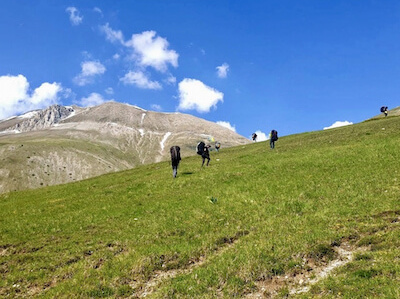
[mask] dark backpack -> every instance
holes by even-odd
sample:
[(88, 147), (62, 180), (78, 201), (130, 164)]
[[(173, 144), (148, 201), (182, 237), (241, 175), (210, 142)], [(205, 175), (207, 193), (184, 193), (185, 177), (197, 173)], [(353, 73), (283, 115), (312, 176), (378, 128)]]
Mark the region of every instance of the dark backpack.
[(171, 158), (172, 163), (179, 163), (180, 159), (181, 161), (180, 152), (180, 147), (178, 146), (173, 146), (170, 148)]
[(197, 144), (196, 151), (198, 155), (202, 155), (204, 152), (205, 143), (201, 141), (202, 142), (200, 142)]
[(384, 112), (385, 110), (385, 106), (382, 106), (380, 109), (381, 112)]
[(278, 139), (278, 132), (276, 130), (272, 130), (271, 133), (271, 137), (272, 141), (277, 141)]

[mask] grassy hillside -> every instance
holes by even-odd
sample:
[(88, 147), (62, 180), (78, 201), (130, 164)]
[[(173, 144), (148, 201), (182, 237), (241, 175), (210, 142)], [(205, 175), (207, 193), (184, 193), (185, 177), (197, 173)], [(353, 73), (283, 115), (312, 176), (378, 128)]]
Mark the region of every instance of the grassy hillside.
[[(288, 296), (303, 298), (318, 297), (331, 298), (400, 297), (400, 171), (399, 167), (400, 118), (392, 117), (326, 131), (307, 133), (280, 138), (274, 151), (265, 142), (211, 152), (211, 166), (200, 170), (200, 156), (182, 159), (177, 179), (173, 179), (169, 163), (152, 164), (79, 182), (29, 191), (4, 194), (0, 196), (0, 296), (36, 296), (66, 298), (81, 297), (214, 298)], [(318, 280), (320, 271), (339, 259), (340, 247), (354, 254), (352, 261), (333, 270), (327, 278)], [(309, 286), (302, 292), (295, 292), (300, 286)]]

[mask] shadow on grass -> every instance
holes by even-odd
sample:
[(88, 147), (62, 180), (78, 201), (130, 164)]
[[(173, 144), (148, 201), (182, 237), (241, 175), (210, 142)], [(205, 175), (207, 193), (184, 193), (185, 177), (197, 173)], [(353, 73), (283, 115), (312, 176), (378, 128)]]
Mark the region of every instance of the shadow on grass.
[(184, 175), (191, 175), (194, 173), (192, 172), (184, 172), (180, 174)]

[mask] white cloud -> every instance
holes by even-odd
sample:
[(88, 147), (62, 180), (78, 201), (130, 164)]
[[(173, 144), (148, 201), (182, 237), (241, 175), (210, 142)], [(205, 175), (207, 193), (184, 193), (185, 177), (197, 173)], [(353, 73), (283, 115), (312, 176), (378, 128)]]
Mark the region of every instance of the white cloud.
[(96, 61), (86, 61), (81, 64), (82, 70), (82, 75), (85, 76), (92, 76), (100, 74), (103, 74), (106, 70), (106, 68), (100, 62)]
[[(265, 133), (260, 130), (258, 130), (254, 132), (257, 134), (257, 138), (256, 141), (259, 142), (268, 140), (269, 138)], [(251, 136), (248, 138), (251, 139)]]
[[(148, 68), (152, 68), (156, 71), (163, 73), (166, 73), (166, 77), (161, 81), (167, 84), (172, 85), (176, 84), (176, 78), (172, 75), (168, 73), (168, 66), (178, 67), (178, 59), (179, 55), (175, 50), (169, 49), (169, 42), (165, 38), (158, 36), (155, 31), (147, 31), (137, 34), (133, 34), (131, 38), (125, 41), (122, 31), (112, 29), (108, 23), (99, 27), (101, 32), (105, 34), (106, 40), (111, 42), (118, 43), (127, 48), (130, 52), (129, 57), (124, 57), (124, 61), (128, 61), (131, 65), (133, 60), (136, 69), (133, 69), (120, 80), (126, 84), (133, 84), (141, 88), (152, 89), (162, 89), (160, 82), (154, 81), (150, 81), (144, 72), (149, 72)], [(118, 54), (113, 55), (113, 60), (118, 60), (122, 57)]]
[(29, 89), (29, 84), (27, 80), (23, 75), (13, 76), (8, 75), (6, 76), (0, 76), (0, 119), (2, 119), (31, 110), (44, 108), (58, 102), (59, 94), (64, 90), (58, 82), (50, 83), (46, 82), (36, 89), (30, 94)]
[(160, 105), (156, 104), (152, 104), (151, 107), (153, 110), (158, 111), (162, 111), (162, 107)]
[(83, 19), (83, 16), (81, 16), (77, 8), (73, 7), (68, 7), (66, 10), (69, 14), (70, 19), (71, 23), (71, 24), (76, 26), (82, 23)]
[(348, 121), (336, 121), (336, 122), (332, 124), (332, 125), (328, 127), (324, 127), (323, 129), (325, 130), (339, 127), (350, 125), (354, 124), (353, 123)]
[(162, 87), (159, 82), (155, 81), (151, 81), (143, 72), (138, 71), (136, 72), (130, 71), (122, 78), (120, 79), (124, 84), (129, 85), (135, 85), (140, 88), (145, 89), (161, 89)]
[(229, 70), (229, 65), (227, 63), (223, 63), (221, 66), (217, 66), (216, 68), (217, 70), (217, 74), (219, 78), (226, 78), (227, 76), (227, 74)]
[(84, 98), (81, 99), (78, 103), (80, 106), (85, 107), (96, 106), (101, 104), (107, 101), (100, 94), (96, 93), (91, 93), (88, 97)]
[(124, 38), (123, 34), (119, 29), (118, 31), (114, 30), (110, 27), (108, 23), (104, 24), (106, 25), (100, 26), (100, 31), (104, 33), (105, 33), (106, 37), (107, 40), (111, 42), (119, 42), (122, 44), (124, 44)]
[(106, 93), (112, 95), (110, 94), (114, 94), (114, 91), (112, 87), (109, 87), (105, 89), (105, 91)]
[(186, 78), (179, 83), (179, 100), (180, 102), (178, 108), (180, 110), (190, 110), (194, 109), (201, 113), (209, 112), (211, 107), (215, 107), (219, 101), (223, 102), (223, 98), (224, 94), (206, 85), (202, 82), (198, 80)]
[(101, 16), (102, 17), (103, 17), (103, 13), (101, 9), (97, 7), (95, 7), (94, 6), (93, 11), (100, 14)]
[(236, 132), (236, 130), (235, 125), (232, 126), (229, 122), (223, 121), (217, 121), (216, 123), (234, 132)]
[(155, 31), (145, 31), (140, 34), (133, 34), (131, 40), (127, 41), (125, 45), (132, 48), (134, 52), (134, 58), (140, 66), (147, 67), (149, 66), (161, 72), (166, 72), (169, 64), (174, 67), (178, 67), (178, 54), (173, 50), (168, 49), (169, 45), (168, 41), (164, 38), (157, 36)]
[(95, 75), (96, 76), (105, 73), (106, 69), (104, 65), (97, 61), (86, 61), (81, 63), (81, 73), (77, 75), (74, 79), (74, 82), (80, 86), (83, 86), (90, 83), (93, 83)]
[(45, 104), (45, 106), (49, 105), (56, 102), (57, 100), (58, 94), (61, 90), (62, 89), (60, 84), (56, 83), (52, 83), (52, 84), (45, 82), (47, 83), (44, 83), (39, 87), (35, 89), (30, 99), (32, 105), (36, 106)]
[(171, 75), (169, 77), (164, 80), (168, 83), (167, 84), (171, 85), (175, 85), (176, 83), (176, 77), (175, 77)]

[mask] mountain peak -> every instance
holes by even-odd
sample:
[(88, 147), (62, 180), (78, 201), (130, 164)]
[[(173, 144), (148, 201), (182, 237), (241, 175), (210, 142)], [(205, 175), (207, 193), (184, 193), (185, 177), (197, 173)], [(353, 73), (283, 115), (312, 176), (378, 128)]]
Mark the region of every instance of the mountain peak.
[(45, 109), (32, 111), (21, 116), (0, 122), (0, 150), (4, 163), (3, 170), (9, 174), (6, 183), (0, 185), (0, 193), (11, 190), (19, 190), (63, 183), (87, 178), (113, 171), (128, 169), (143, 164), (158, 162), (169, 159), (169, 148), (174, 145), (180, 146), (182, 157), (194, 155), (196, 146), (199, 141), (203, 141), (214, 146), (214, 140), (220, 142), (222, 149), (232, 146), (247, 144), (250, 140), (218, 124), (188, 114), (147, 111), (136, 106), (113, 102), (108, 102), (97, 106), (84, 108), (73, 106), (53, 105)]

